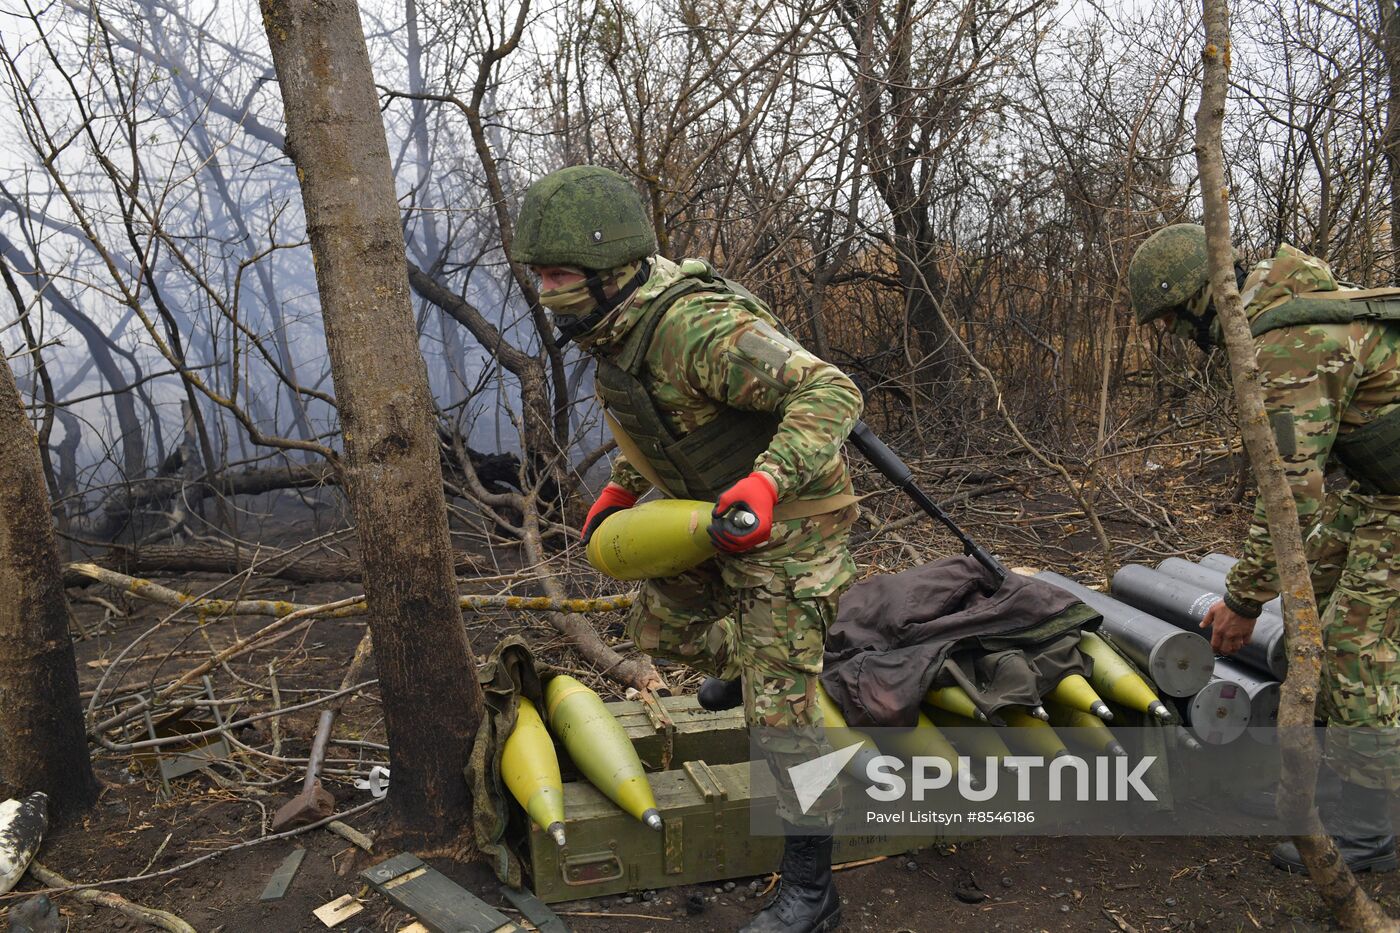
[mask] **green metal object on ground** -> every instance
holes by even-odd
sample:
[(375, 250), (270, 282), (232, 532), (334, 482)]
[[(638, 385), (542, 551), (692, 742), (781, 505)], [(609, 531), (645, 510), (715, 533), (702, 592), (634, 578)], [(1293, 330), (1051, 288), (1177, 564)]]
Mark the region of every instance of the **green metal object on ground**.
[(403, 853), (361, 872), (360, 876), (380, 893), (414, 916), (432, 933), (460, 933), (464, 931), (480, 931), (494, 933), (524, 933), (524, 928), (410, 853)]

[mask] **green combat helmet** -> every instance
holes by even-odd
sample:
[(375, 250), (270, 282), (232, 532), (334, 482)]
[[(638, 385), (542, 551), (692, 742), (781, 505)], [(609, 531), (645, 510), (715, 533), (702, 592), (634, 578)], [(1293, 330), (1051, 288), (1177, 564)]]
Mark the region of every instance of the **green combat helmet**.
[(535, 181), (526, 191), (516, 225), (515, 236), (510, 249), (511, 258), (518, 263), (539, 266), (570, 266), (590, 270), (609, 270), (654, 254), (658, 245), (643, 201), (631, 184), (620, 174), (599, 166), (582, 165), (557, 170)]
[(1180, 309), (1200, 291), (1209, 279), (1205, 229), (1201, 225), (1181, 223), (1165, 227), (1152, 235), (1136, 250), (1130, 262), (1128, 272), (1131, 302), (1138, 324), (1146, 324), (1173, 310)]

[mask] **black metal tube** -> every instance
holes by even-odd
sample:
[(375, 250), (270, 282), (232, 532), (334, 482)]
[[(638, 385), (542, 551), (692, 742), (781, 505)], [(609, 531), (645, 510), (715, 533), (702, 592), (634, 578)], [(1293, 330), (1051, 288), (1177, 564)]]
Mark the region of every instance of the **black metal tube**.
[(1204, 556), (1198, 563), (1200, 566), (1226, 573), (1235, 564), (1239, 559), (1219, 552), (1214, 552)]
[(1281, 691), (1281, 686), (1278, 681), (1267, 678), (1244, 666), (1225, 658), (1216, 660), (1216, 675), (1219, 679), (1239, 684), (1248, 697), (1251, 705), (1250, 737), (1264, 744), (1273, 744), (1277, 739), (1276, 730)]
[(1202, 742), (1214, 745), (1230, 744), (1244, 735), (1251, 721), (1251, 703), (1243, 687), (1230, 681), (1215, 678), (1193, 697), (1176, 701), (1179, 709), (1191, 733)]
[(916, 484), (911, 470), (863, 421), (857, 420), (848, 439), (887, 479), (904, 492), (927, 514), (943, 524), (963, 545), (965, 555), (971, 556), (990, 572), (999, 585), (1004, 580), (1007, 570), (997, 559), (978, 544), (959, 526), (925, 493)]
[(1048, 571), (1039, 573), (1035, 577), (1069, 592), (1104, 617), (1103, 629), (1127, 657), (1148, 675), (1161, 693), (1181, 697), (1193, 695), (1208, 683), (1214, 672), (1214, 658), (1208, 642), (1198, 634), (1186, 631), (1125, 604), (1106, 594), (1094, 591), (1058, 574)]
[[(1226, 580), (1226, 571), (1202, 564), (1193, 563), (1181, 558), (1168, 558), (1157, 565), (1158, 571), (1180, 580), (1223, 594), (1225, 590)], [(1262, 612), (1281, 616), (1281, 600), (1277, 597), (1264, 604)]]
[[(1127, 564), (1114, 575), (1112, 593), (1124, 602), (1188, 631), (1201, 632), (1200, 624), (1209, 608), (1222, 597), (1218, 591), (1179, 580), (1151, 568)], [(1282, 618), (1266, 612), (1256, 623), (1251, 640), (1232, 658), (1280, 680), (1286, 675), (1287, 657), (1284, 645)]]

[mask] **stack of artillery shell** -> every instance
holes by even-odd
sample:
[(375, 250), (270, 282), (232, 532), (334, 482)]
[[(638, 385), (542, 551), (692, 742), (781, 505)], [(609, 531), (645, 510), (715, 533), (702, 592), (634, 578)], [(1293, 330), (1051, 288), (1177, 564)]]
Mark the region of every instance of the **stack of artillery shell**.
[[(1280, 695), (1280, 680), (1286, 676), (1287, 660), (1280, 601), (1276, 599), (1265, 604), (1249, 643), (1233, 656), (1216, 660), (1215, 679), (1238, 685), (1243, 690), (1250, 706), (1249, 735), (1255, 740), (1270, 744), (1274, 741)], [(1198, 564), (1178, 558), (1168, 558), (1157, 566), (1157, 575), (1181, 582), (1179, 587), (1142, 573), (1147, 568), (1136, 568), (1125, 586), (1158, 594), (1152, 598), (1163, 600), (1175, 593), (1173, 623), (1186, 624), (1192, 620), (1197, 626), (1207, 610), (1224, 594), (1226, 573), (1237, 559), (1221, 554), (1209, 554)]]
[[(1120, 569), (1114, 577), (1111, 596), (1088, 589), (1053, 573), (1042, 573), (1037, 576), (1067, 590), (1104, 616), (1103, 628), (1131, 660), (1149, 672), (1163, 694), (1171, 697), (1184, 725), (1176, 740), (1181, 748), (1230, 743), (1246, 733), (1265, 744), (1275, 740), (1271, 727), (1277, 723), (1280, 678), (1287, 672), (1282, 620), (1276, 601), (1266, 605), (1248, 645), (1232, 658), (1215, 658), (1199, 626), (1209, 608), (1222, 597), (1226, 573), (1236, 559), (1212, 553), (1199, 564), (1177, 558), (1166, 559), (1155, 569), (1131, 564)], [(1092, 645), (1081, 647), (1092, 655)]]
[(1036, 577), (1070, 593), (1104, 617), (1103, 629), (1123, 651), (1156, 685), (1157, 689), (1171, 696), (1184, 697), (1193, 695), (1208, 683), (1213, 673), (1214, 658), (1208, 641), (1195, 632), (1186, 631), (1105, 594), (1092, 590), (1055, 573), (1041, 572)]

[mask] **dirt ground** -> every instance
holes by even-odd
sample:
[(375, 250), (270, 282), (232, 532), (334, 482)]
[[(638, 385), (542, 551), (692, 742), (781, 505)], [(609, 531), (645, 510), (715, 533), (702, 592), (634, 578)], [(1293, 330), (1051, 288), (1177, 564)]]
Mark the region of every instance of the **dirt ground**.
[[(1331, 921), (1305, 878), (1286, 876), (1268, 864), (1269, 838), (1101, 838), (1003, 837), (947, 844), (842, 870), (838, 876), (847, 930), (920, 931), (944, 929), (1026, 931), (1327, 930)], [(323, 828), (288, 839), (227, 851), (228, 847), (264, 836), (270, 815), (297, 789), (317, 710), (311, 709), (238, 731), (240, 742), (294, 759), (281, 762), (251, 756), (175, 781), (172, 798), (164, 800), (150, 770), (125, 753), (97, 752), (94, 762), (105, 789), (97, 806), (80, 824), (57, 827), (45, 842), (38, 860), (76, 883), (162, 872), (210, 853), (223, 854), (176, 872), (107, 888), (141, 904), (175, 912), (202, 933), (242, 933), (323, 930), (311, 910), (346, 893), (362, 897), (364, 909), (337, 930), (398, 931), (411, 919), (355, 877), (374, 860)], [(127, 692), (166, 679), (267, 620), (244, 617), (203, 626), (184, 616), (157, 628), (141, 645), (135, 666), (117, 659), (122, 650), (170, 611), (95, 587), (82, 595), (99, 596), (111, 605), (75, 599), (75, 617), (86, 633), (76, 644), (84, 701), (111, 668), (103, 694)], [(1152, 502), (1127, 499), (1105, 509), (1104, 526), (1126, 560), (1145, 561), (1227, 547), (1243, 528), (1249, 504), (1231, 502), (1232, 469), (1217, 456), (1212, 488), (1186, 482), (1201, 464), (1174, 463)], [(721, 883), (558, 904), (556, 910), (578, 931), (734, 930), (758, 908), (766, 879), (737, 878)], [(976, 498), (960, 514), (1006, 561), (1072, 572), (1094, 566), (1085, 524), (1054, 491), (1033, 500), (1025, 488)], [(363, 618), (321, 621), (304, 633), (241, 659), (216, 675), (218, 694), (250, 693), (249, 710), (266, 708), (269, 664), (274, 665), (284, 705), (295, 701), (296, 690), (334, 688), (364, 628)], [(330, 756), (342, 769), (362, 772), (387, 756), (377, 699), (372, 690), (347, 706), (334, 735), (368, 744), (334, 745)], [(872, 537), (857, 554), (867, 570), (893, 569), (955, 550), (950, 539), (923, 525)], [(585, 670), (550, 627), (530, 616), (468, 616), (468, 629), (479, 657), (506, 634), (524, 633), (541, 657)], [(360, 591), (352, 584), (291, 585), (274, 579), (217, 593), (318, 603)], [(141, 924), (65, 893), (55, 896), (71, 931), (144, 930)], [(430, 863), (493, 905), (503, 905), (495, 878), (484, 867), (430, 859)], [(273, 870), (298, 846), (308, 853), (286, 897), (267, 904), (258, 899)], [(1363, 885), (1394, 913), (1400, 911), (1400, 874), (1362, 877)], [(326, 779), (342, 810), (368, 799), (343, 776)], [(221, 578), (190, 574), (161, 582), (200, 594)], [(373, 808), (346, 821), (372, 835), (384, 815)], [(0, 924), (11, 906), (39, 886), (27, 877), (12, 896), (0, 899)], [(596, 620), (610, 641), (621, 638), (619, 617)], [(664, 667), (678, 689), (693, 689), (695, 677)]]
[[(1335, 928), (1306, 879), (1286, 876), (1268, 864), (1268, 839), (1159, 837), (1155, 838), (1000, 837), (936, 846), (838, 872), (846, 930), (931, 932), (955, 924), (966, 931), (1029, 931), (1327, 930)], [(338, 837), (319, 829), (289, 840), (229, 853), (171, 877), (118, 887), (131, 900), (173, 911), (203, 933), (324, 930), (311, 910), (346, 893), (363, 897), (364, 911), (339, 926), (343, 930), (398, 931), (412, 919), (353, 876), (369, 863)], [(146, 787), (136, 784), (110, 791), (80, 832), (62, 831), (46, 844), (41, 858), (73, 880), (109, 877), (138, 870), (169, 834), (177, 835), (182, 858), (250, 832), (258, 813), (214, 793), (165, 805), (154, 804)], [(754, 888), (768, 879), (740, 878), (717, 883), (558, 904), (555, 910), (577, 931), (727, 931), (739, 928), (763, 901)], [(71, 930), (113, 931), (147, 929), (112, 911), (59, 898)], [(509, 910), (492, 875), (482, 867), (430, 859), (430, 863), (491, 904)], [(286, 898), (266, 905), (257, 900), (273, 869), (297, 846), (308, 852)], [(1361, 876), (1365, 888), (1393, 912), (1400, 910), (1400, 874)], [(376, 817), (351, 820), (360, 828), (373, 831)]]

